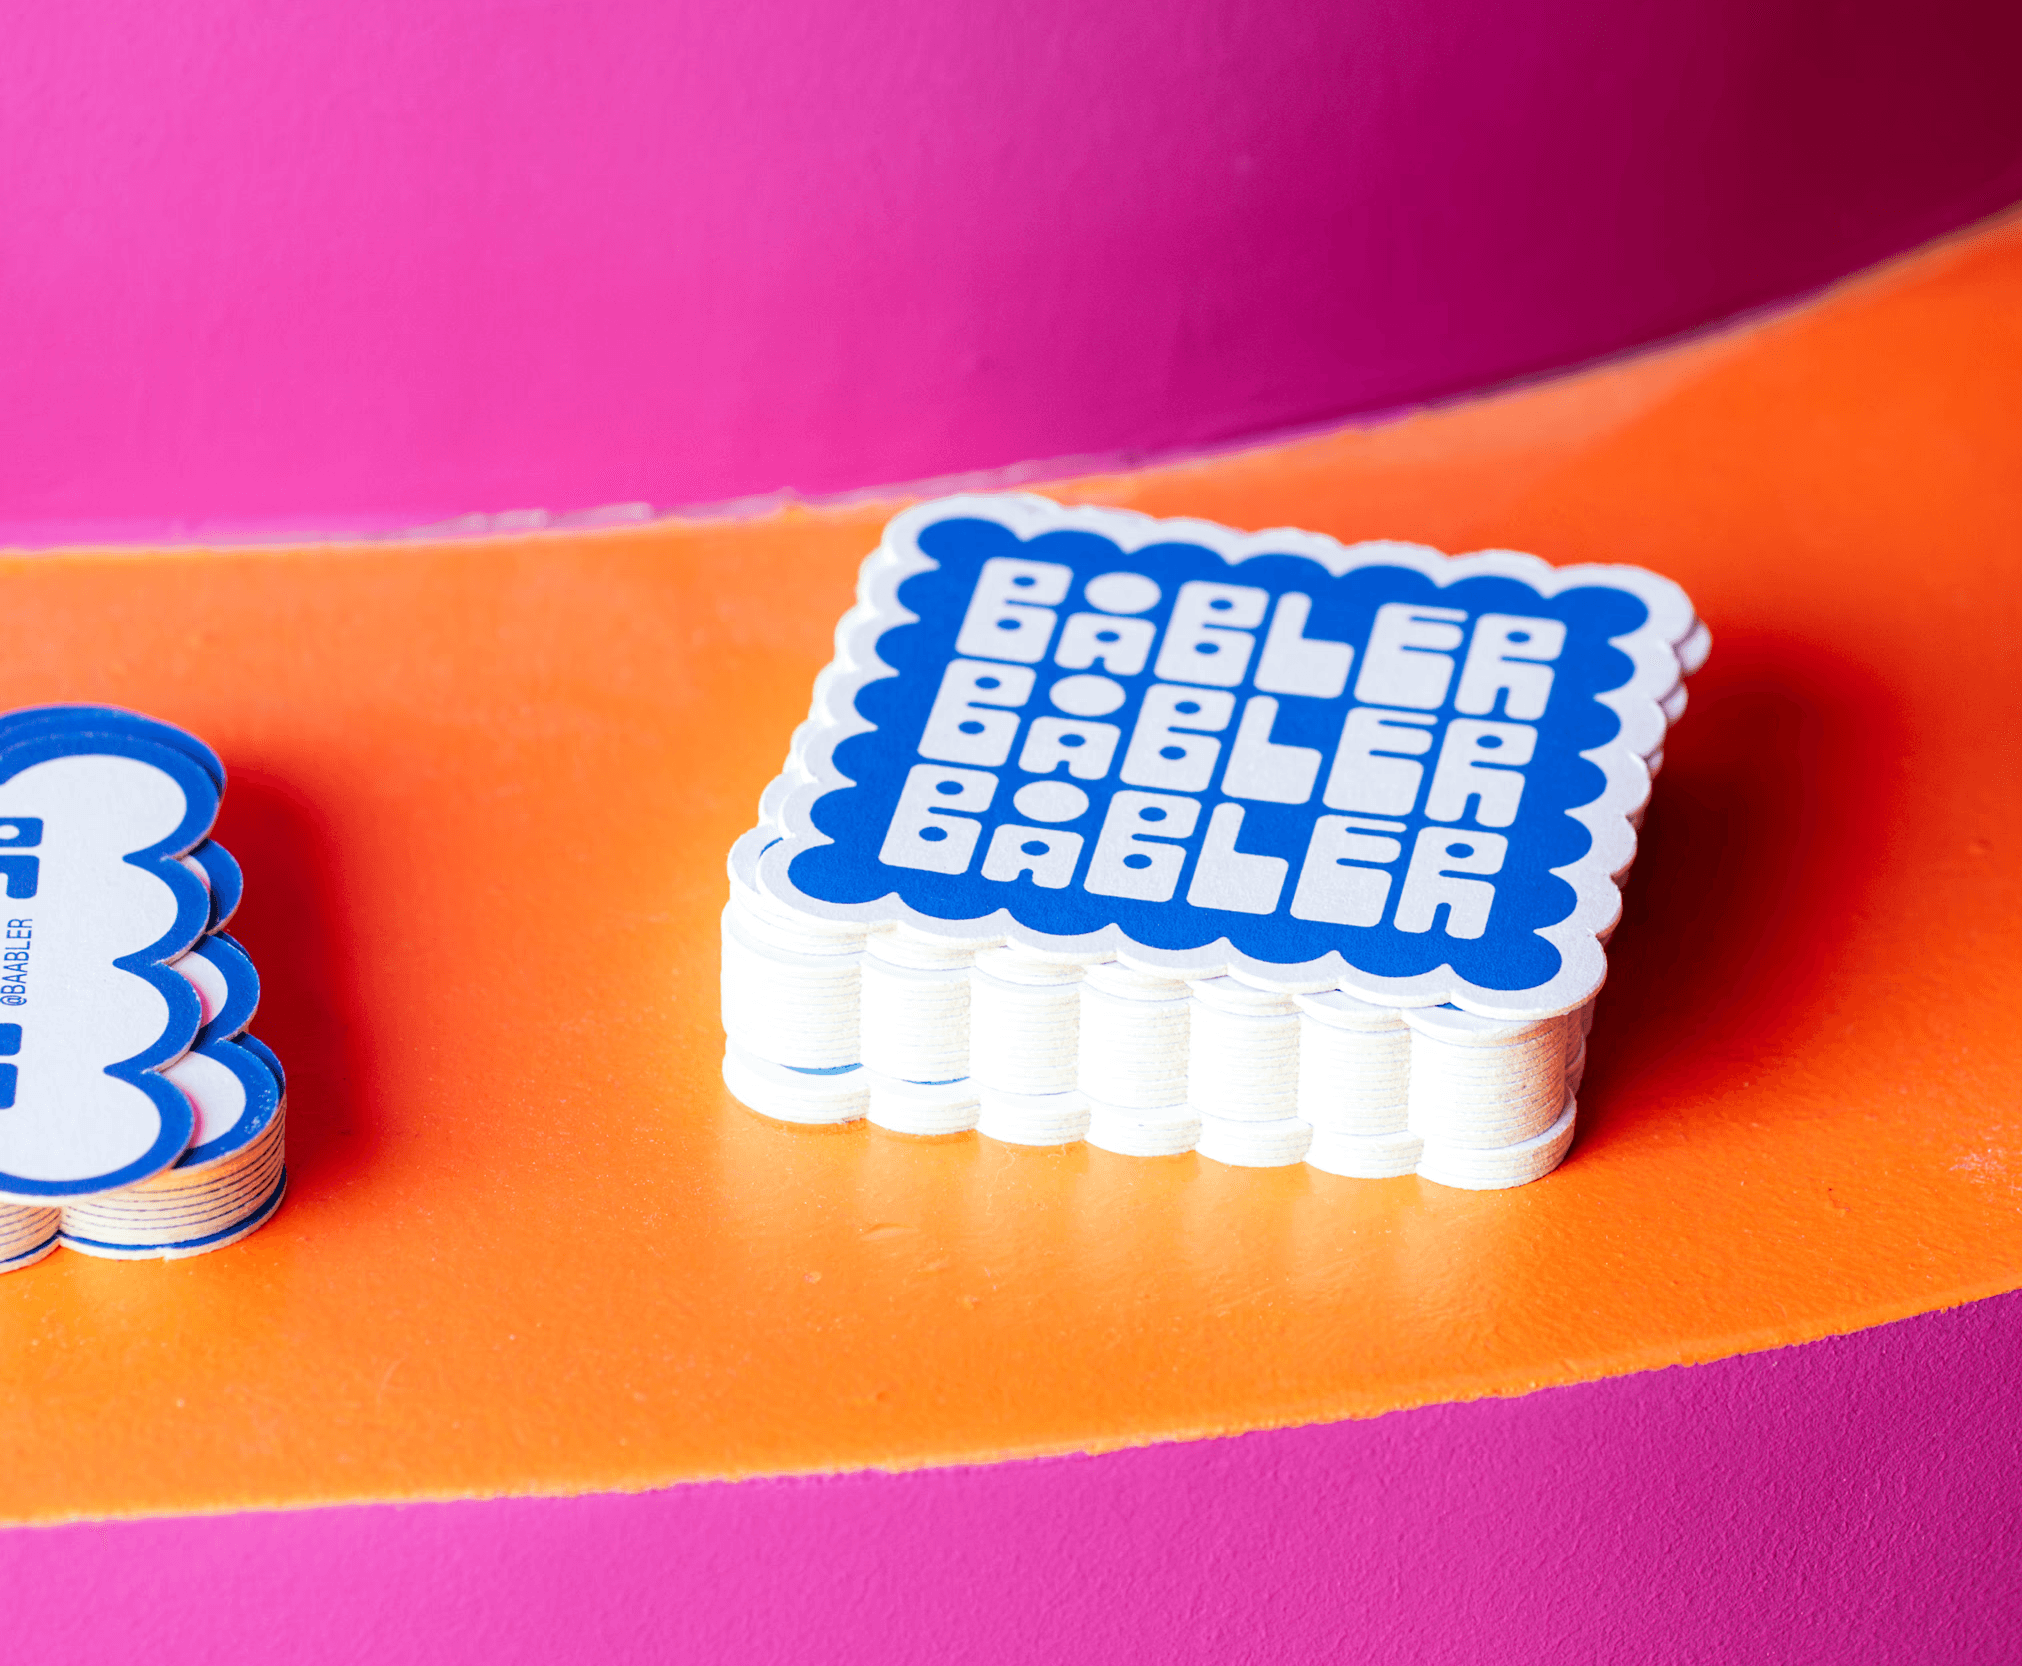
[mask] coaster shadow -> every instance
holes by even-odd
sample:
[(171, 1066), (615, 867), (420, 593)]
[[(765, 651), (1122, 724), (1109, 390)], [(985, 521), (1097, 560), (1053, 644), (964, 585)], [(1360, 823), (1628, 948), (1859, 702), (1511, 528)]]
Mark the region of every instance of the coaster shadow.
[(228, 929), (247, 947), (261, 973), (262, 996), (251, 1030), (277, 1052), (288, 1075), (290, 1195), (298, 1199), (339, 1185), (370, 1162), (377, 1135), (356, 1085), (364, 1073), (356, 1050), (369, 1030), (368, 1009), (358, 974), (358, 955), (346, 927), (343, 872), (335, 836), (316, 805), (281, 779), (235, 767), (216, 834), (238, 860), (246, 876), (244, 903)]
[(1891, 692), (1864, 670), (1809, 644), (1765, 641), (1723, 642), (1699, 679), (1653, 795), (1621, 922), (1610, 947), (1611, 976), (1599, 1003), (1581, 1102), (1583, 1142), (1624, 1131), (1686, 1097), (1746, 1086), (1823, 1001), (1845, 995), (1844, 954), (1876, 889), (1895, 882), (1901, 854), (1901, 802), (1877, 786), (1876, 764), (1906, 755), (1905, 724)]

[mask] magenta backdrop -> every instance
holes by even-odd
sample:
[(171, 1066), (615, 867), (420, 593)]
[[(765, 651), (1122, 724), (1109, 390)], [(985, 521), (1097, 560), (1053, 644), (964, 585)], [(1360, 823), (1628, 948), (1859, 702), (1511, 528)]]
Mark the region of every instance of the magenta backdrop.
[[(1598, 0), (1275, 0), (776, 0), (770, 4), (457, 0), (69, 0), (9, 18), (0, 78), (0, 537), (397, 527), (468, 512), (828, 492), (1039, 458), (1169, 451), (1438, 397), (1627, 347), (1813, 286), (2022, 197), (2021, 9), (2007, 0), (1709, 0), (1685, 6)], [(1091, 1459), (601, 1497), (108, 1525), (0, 1535), (0, 1580), (12, 1657), (70, 1663), (353, 1662), (1015, 1662), (2012, 1661), (2022, 1617), (2022, 1297), (1807, 1348), (1495, 1402)]]
[(0, 1593), (11, 1660), (102, 1666), (296, 1665), (666, 1666), (670, 1662), (844, 1666), (1133, 1666), (1496, 1666), (1500, 1663), (1705, 1666), (2011, 1666), (2022, 1634), (2022, 1295), (1850, 1336), (1704, 1366), (1350, 1423), (1108, 1455), (918, 1473), (690, 1487), (641, 1496), (487, 1502), (90, 1526), (0, 1535)]
[(1427, 399), (1619, 349), (1812, 286), (2022, 197), (2022, 9), (2009, 0), (1271, 0), (687, 0), (290, 0), (73, 0), (12, 8), (0, 70), (0, 536), (22, 539), (409, 525), (470, 511), (701, 502), (789, 488), (815, 494), (1047, 457), (1164, 451)]

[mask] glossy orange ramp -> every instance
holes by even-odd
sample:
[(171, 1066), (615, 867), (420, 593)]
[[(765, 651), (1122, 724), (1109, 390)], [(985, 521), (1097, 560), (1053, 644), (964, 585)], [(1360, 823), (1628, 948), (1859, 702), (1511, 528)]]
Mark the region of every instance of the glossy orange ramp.
[(1687, 585), (1718, 639), (1670, 750), (1595, 1033), (1579, 1144), (1550, 1180), (1501, 1195), (1278, 1171), (767, 1125), (719, 1088), (715, 931), (723, 856), (777, 765), (887, 505), (512, 540), (26, 557), (0, 564), (7, 623), (0, 701), (113, 700), (191, 726), (234, 770), (221, 830), (249, 877), (240, 931), (268, 978), (258, 1030), (291, 1066), (293, 1194), (247, 1245), (193, 1263), (117, 1265), (64, 1255), (0, 1282), (0, 1517), (11, 1520), (355, 1500), (650, 1487), (688, 1478), (980, 1460), (1344, 1417), (1714, 1357), (1849, 1329), (2022, 1285), (2017, 783), (2022, 233), (2009, 224), (1928, 253), (1781, 318), (1610, 368), (1389, 425), (1061, 489), (1153, 511), (1655, 566)]

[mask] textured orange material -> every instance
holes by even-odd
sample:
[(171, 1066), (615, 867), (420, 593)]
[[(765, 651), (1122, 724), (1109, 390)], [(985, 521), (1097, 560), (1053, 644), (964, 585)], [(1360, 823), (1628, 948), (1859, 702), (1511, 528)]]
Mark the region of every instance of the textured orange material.
[(292, 1067), (293, 1195), (277, 1220), (246, 1245), (198, 1262), (128, 1266), (65, 1256), (0, 1281), (0, 1518), (17, 1519), (342, 1500), (641, 1487), (692, 1477), (972, 1460), (1320, 1420), (1713, 1357), (1853, 1328), (2022, 1284), (2017, 782), (2022, 232), (2002, 227), (1745, 332), (1387, 427), (1072, 487), (1072, 494), (1169, 513), (1651, 565), (1686, 584), (1718, 638), (1670, 752), (1601, 1007), (1572, 1160), (1544, 1183), (1500, 1195), (1277, 1171), (766, 1125), (719, 1088), (715, 934), (723, 855), (781, 756), (884, 507), (463, 544), (32, 558), (0, 563), (8, 629), (0, 703), (94, 699), (135, 705), (204, 734), (235, 772), (220, 830), (248, 873), (241, 932), (268, 978), (260, 1029)]

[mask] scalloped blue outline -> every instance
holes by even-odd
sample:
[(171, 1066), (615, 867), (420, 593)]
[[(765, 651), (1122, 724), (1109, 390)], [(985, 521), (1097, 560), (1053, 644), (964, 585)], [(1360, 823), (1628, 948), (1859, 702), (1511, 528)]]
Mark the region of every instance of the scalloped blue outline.
[(253, 1052), (272, 1073), (277, 1083), (281, 1096), (285, 1098), (288, 1086), (285, 1068), (278, 1056), (269, 1046), (249, 1033), (235, 1038), (236, 1044)]
[[(86, 729), (56, 724), (36, 724), (28, 734), (0, 725), (0, 785), (34, 764), (62, 757), (102, 755), (129, 757), (162, 770), (183, 789), (186, 811), (175, 829), (164, 839), (123, 857), (128, 864), (154, 873), (176, 897), (177, 914), (169, 930), (153, 944), (115, 959), (113, 965), (154, 985), (169, 1008), (169, 1023), (157, 1039), (139, 1053), (105, 1067), (106, 1073), (139, 1089), (156, 1104), (163, 1123), (155, 1141), (142, 1156), (112, 1174), (59, 1182), (37, 1180), (0, 1172), (0, 1191), (18, 1199), (79, 1197), (112, 1190), (149, 1178), (175, 1164), (194, 1134), (195, 1113), (185, 1095), (156, 1071), (186, 1053), (202, 1026), (201, 1002), (187, 980), (165, 964), (193, 946), (204, 934), (210, 911), (209, 889), (177, 860), (206, 836), (218, 810), (220, 787), (198, 756), (186, 748), (165, 746), (130, 729)], [(167, 727), (142, 719), (151, 728)]]
[(246, 1148), (266, 1131), (279, 1112), (283, 1089), (278, 1073), (260, 1056), (268, 1051), (258, 1043), (250, 1047), (238, 1039), (228, 1038), (200, 1042), (189, 1051), (212, 1059), (230, 1069), (246, 1090), (247, 1110), (229, 1131), (204, 1144), (190, 1145), (168, 1172), (179, 1172), (207, 1167)]
[(211, 933), (221, 932), (235, 915), (243, 899), (244, 882), (242, 869), (230, 852), (215, 840), (207, 838), (190, 852), (190, 857), (202, 867), (210, 881), (211, 907), (208, 929)]
[[(1529, 1020), (1567, 1012), (1593, 996), (1607, 977), (1606, 939), (1620, 919), (1623, 897), (1613, 878), (1633, 860), (1639, 841), (1635, 817), (1650, 797), (1649, 758), (1660, 751), (1670, 723), (1662, 702), (1684, 679), (1683, 644), (1699, 643), (1698, 660), (1711, 641), (1683, 589), (1664, 576), (1634, 566), (1588, 563), (1558, 567), (1523, 552), (1489, 549), (1452, 557), (1428, 546), (1381, 540), (1344, 544), (1327, 535), (1287, 527), (1247, 532), (1203, 520), (1060, 502), (1028, 493), (969, 493), (915, 503), (893, 517), (858, 572), (856, 603), (836, 624), (834, 656), (815, 679), (808, 719), (794, 732), (786, 768), (761, 795), (761, 832), (775, 835), (751, 863), (750, 883), (788, 907), (820, 919), (871, 927), (899, 922), (938, 939), (1020, 942), (1050, 952), (1118, 958), (1169, 978), (1190, 979), (1233, 973), (1276, 987), (1339, 988), (1386, 1007), (1451, 1004), (1488, 1017)], [(866, 903), (834, 903), (798, 889), (790, 866), (801, 853), (835, 842), (812, 818), (825, 795), (857, 785), (833, 759), (847, 741), (878, 728), (855, 704), (863, 689), (897, 673), (877, 652), (883, 635), (919, 619), (897, 596), (908, 578), (941, 566), (918, 542), (927, 526), (960, 517), (994, 522), (1023, 541), (1040, 532), (1093, 532), (1127, 554), (1164, 542), (1186, 542), (1218, 555), (1232, 569), (1258, 556), (1304, 556), (1335, 577), (1369, 566), (1408, 567), (1443, 587), (1479, 576), (1513, 578), (1543, 597), (1590, 585), (1630, 592), (1649, 610), (1644, 624), (1608, 642), (1633, 663), (1629, 679), (1592, 697), (1619, 719), (1615, 737), (1580, 754), (1606, 777), (1599, 796), (1563, 811), (1591, 835), (1587, 854), (1548, 871), (1574, 886), (1575, 906), (1563, 919), (1535, 930), (1561, 954), (1560, 971), (1546, 982), (1515, 990), (1479, 985), (1455, 973), (1451, 964), (1410, 976), (1372, 975), (1354, 964), (1339, 946), (1307, 962), (1266, 962), (1237, 949), (1227, 936), (1197, 947), (1171, 950), (1141, 943), (1115, 922), (1077, 936), (1055, 936), (1024, 925), (1011, 898), (973, 919), (949, 919), (913, 908), (897, 887)]]
[(26, 708), (0, 716), (0, 748), (10, 744), (17, 738), (42, 733), (107, 733), (155, 741), (196, 761), (212, 782), (221, 800), (228, 779), (221, 759), (207, 744), (172, 724), (120, 707), (77, 704)]
[(203, 956), (224, 975), (227, 990), (226, 999), (218, 1014), (200, 1029), (191, 1050), (199, 1050), (207, 1043), (233, 1040), (247, 1028), (256, 1014), (262, 990), (256, 966), (242, 946), (228, 934), (216, 930), (206, 932), (188, 953)]

